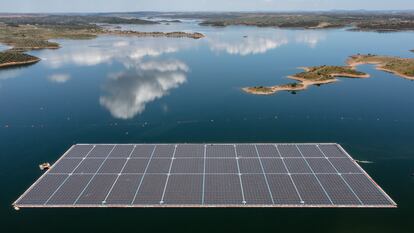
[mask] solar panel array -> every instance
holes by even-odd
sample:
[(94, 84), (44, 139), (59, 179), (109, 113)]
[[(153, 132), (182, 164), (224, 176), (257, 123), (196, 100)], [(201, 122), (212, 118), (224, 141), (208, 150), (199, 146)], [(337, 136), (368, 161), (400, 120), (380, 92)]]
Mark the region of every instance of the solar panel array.
[(14, 207), (396, 207), (395, 203), (338, 144), (115, 144), (79, 144), (73, 146), (40, 178), (14, 203)]

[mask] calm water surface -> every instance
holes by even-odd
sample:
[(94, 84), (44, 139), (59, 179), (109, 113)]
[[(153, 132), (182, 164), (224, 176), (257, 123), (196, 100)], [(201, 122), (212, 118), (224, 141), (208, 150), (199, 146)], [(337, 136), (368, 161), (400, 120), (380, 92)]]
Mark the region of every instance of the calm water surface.
[[(197, 26), (192, 20), (181, 24), (134, 26), (123, 26), (123, 28), (145, 31), (200, 31), (208, 37), (199, 40), (166, 38), (138, 38), (103, 36), (93, 40), (57, 40), (63, 47), (58, 50), (35, 51), (30, 53), (43, 59), (33, 66), (0, 70), (0, 142), (1, 232), (39, 232), (47, 230), (62, 232), (216, 232), (276, 232), (413, 232), (414, 188), (414, 111), (414, 82), (378, 71), (369, 65), (358, 68), (373, 75), (370, 79), (344, 79), (334, 84), (317, 87), (295, 94), (281, 93), (271, 96), (255, 96), (240, 92), (241, 87), (255, 85), (271, 85), (291, 82), (286, 76), (300, 71), (296, 67), (329, 64), (342, 66), (348, 56), (357, 53), (370, 53), (408, 57), (414, 57), (413, 48), (414, 32), (391, 33), (351, 32), (343, 30), (289, 30), (237, 27), (218, 28)], [(36, 165), (45, 161), (53, 162), (74, 143), (135, 143), (140, 142), (339, 142), (357, 159), (373, 161), (362, 165), (367, 171), (399, 205), (399, 209), (25, 209), (15, 212), (10, 205), (41, 173)]]

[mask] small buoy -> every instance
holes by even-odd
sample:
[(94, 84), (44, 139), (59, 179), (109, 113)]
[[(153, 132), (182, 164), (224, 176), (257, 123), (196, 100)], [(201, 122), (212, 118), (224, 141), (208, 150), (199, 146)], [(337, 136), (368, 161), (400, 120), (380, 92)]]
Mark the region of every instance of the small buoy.
[(43, 163), (39, 165), (40, 170), (43, 170), (41, 171), (46, 170), (47, 170), (52, 166), (48, 163)]

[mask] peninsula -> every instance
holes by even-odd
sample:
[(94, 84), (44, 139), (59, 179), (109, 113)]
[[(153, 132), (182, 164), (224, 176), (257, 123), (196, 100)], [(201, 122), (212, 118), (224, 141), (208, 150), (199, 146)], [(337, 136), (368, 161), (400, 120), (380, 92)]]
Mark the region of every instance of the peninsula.
[(298, 81), (298, 82), (272, 86), (258, 86), (241, 88), (248, 93), (258, 95), (267, 95), (274, 94), (281, 91), (290, 91), (292, 92), (304, 90), (313, 85), (319, 85), (331, 83), (337, 81), (337, 78), (341, 77), (352, 78), (368, 78), (370, 75), (356, 70), (356, 66), (364, 64), (372, 64), (376, 65), (376, 69), (379, 70), (389, 72), (406, 79), (414, 80), (414, 58), (404, 58), (388, 56), (382, 56), (369, 54), (365, 55), (358, 54), (349, 57), (347, 61), (347, 66), (329, 66), (301, 67), (306, 71), (289, 76), (287, 76), (291, 79)]
[[(390, 32), (395, 31), (405, 31), (414, 29), (414, 13), (410, 12), (397, 12), (386, 11), (380, 12), (351, 11), (338, 12), (325, 12), (242, 12), (212, 13), (198, 14), (198, 16), (204, 20), (201, 25), (225, 27), (231, 25), (243, 25), (263, 27), (295, 28), (312, 29), (335, 28), (349, 28), (349, 30), (364, 31)], [(179, 17), (184, 17), (186, 14), (178, 14)], [(197, 18), (197, 14), (190, 15)]]
[(112, 30), (108, 30), (103, 32), (104, 34), (123, 35), (133, 36), (142, 37), (165, 37), (182, 38), (186, 38), (199, 39), (205, 37), (203, 34), (197, 32), (193, 33), (181, 32), (146, 32), (132, 31)]
[(350, 57), (347, 61), (348, 66), (355, 67), (362, 64), (372, 64), (376, 65), (376, 69), (392, 73), (403, 78), (414, 80), (414, 58), (404, 58), (388, 56), (382, 56), (369, 54), (367, 55), (362, 55), (358, 54)]
[(261, 86), (249, 87), (243, 88), (244, 91), (251, 94), (262, 95), (267, 95), (274, 94), (281, 91), (293, 91), (291, 92), (299, 91), (307, 89), (310, 85), (319, 85), (331, 83), (337, 81), (337, 77), (360, 78), (367, 78), (370, 76), (368, 74), (354, 70), (352, 67), (342, 66), (324, 66), (306, 67), (300, 67), (306, 71), (289, 76), (289, 78), (299, 82), (280, 85), (271, 86), (267, 87)]
[[(195, 39), (199, 39), (204, 37), (204, 35), (196, 32), (192, 33), (186, 32), (149, 32), (109, 30), (102, 26), (102, 24), (158, 24), (158, 22), (138, 19), (126, 19), (121, 17), (103, 16), (81, 16), (77, 15), (73, 16), (57, 15), (31, 15), (27, 16), (0, 16), (0, 43), (13, 47), (7, 51), (3, 51), (2, 58), (0, 61), (0, 68), (28, 64), (25, 62), (34, 63), (41, 59), (25, 54), (23, 52), (42, 49), (57, 49), (61, 46), (58, 43), (49, 41), (55, 39), (93, 39), (100, 35), (114, 35), (125, 36), (148, 37), (188, 38)], [(19, 52), (22, 56), (17, 56)]]
[(32, 64), (38, 62), (40, 59), (36, 57), (26, 54), (18, 52), (7, 51), (5, 52), (0, 52), (0, 68), (5, 67), (15, 66), (26, 65)]

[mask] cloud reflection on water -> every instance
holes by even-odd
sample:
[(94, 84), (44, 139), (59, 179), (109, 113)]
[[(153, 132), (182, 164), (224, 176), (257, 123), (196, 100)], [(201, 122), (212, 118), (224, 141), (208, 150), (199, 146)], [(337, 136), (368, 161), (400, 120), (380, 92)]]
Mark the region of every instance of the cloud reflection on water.
[(48, 80), (55, 83), (61, 84), (65, 83), (70, 80), (71, 76), (69, 74), (57, 73), (58, 74), (53, 74), (49, 76), (48, 75)]
[(167, 61), (152, 61), (139, 63), (134, 67), (121, 72), (110, 75), (108, 80), (104, 87), (106, 94), (100, 97), (100, 104), (109, 110), (113, 117), (121, 119), (130, 119), (143, 112), (147, 104), (168, 94), (170, 90), (176, 88), (185, 83), (187, 79), (186, 74), (189, 71), (187, 65), (180, 61), (176, 60), (169, 60)]
[(311, 48), (315, 48), (320, 42), (326, 39), (326, 36), (324, 32), (318, 31), (314, 30), (316, 31), (300, 31), (300, 32), (296, 34), (296, 38), (295, 39), (297, 43), (302, 43), (307, 45)]
[(214, 51), (224, 51), (229, 54), (234, 55), (239, 55), (244, 56), (254, 54), (260, 54), (265, 53), (269, 50), (277, 48), (288, 43), (288, 39), (283, 37), (279, 38), (252, 37), (248, 37), (235, 43), (235, 42), (230, 40), (226, 41), (218, 39), (214, 39), (210, 40), (210, 48)]
[[(158, 37), (157, 40), (151, 40), (140, 38), (111, 37), (109, 38), (103, 37), (94, 40), (93, 42), (89, 41), (66, 41), (63, 47), (57, 51), (45, 50), (38, 55), (42, 58), (42, 64), (53, 69), (57, 69), (66, 65), (85, 66), (95, 66), (101, 64), (111, 64), (115, 61), (119, 61), (126, 58), (135, 60), (139, 60), (145, 57), (156, 57), (164, 54), (173, 53), (191, 46), (191, 45), (182, 40), (174, 39), (166, 40)], [(91, 43), (96, 43), (96, 45), (91, 45)]]
[(21, 72), (21, 70), (19, 69), (5, 69), (0, 71), (0, 81), (3, 80), (11, 79), (19, 76)]
[[(305, 44), (312, 48), (325, 38), (323, 33), (316, 31), (291, 31), (275, 29), (259, 29), (251, 27), (246, 27), (241, 30), (237, 29), (219, 29), (210, 31), (205, 38), (200, 40), (169, 38), (155, 38), (117, 37), (100, 37), (94, 40), (84, 41), (65, 41), (60, 51), (46, 50), (41, 52), (42, 64), (53, 69), (59, 69), (65, 66), (88, 66), (121, 64), (125, 70), (108, 75), (103, 88), (104, 92), (99, 99), (99, 103), (109, 111), (113, 117), (120, 119), (131, 119), (144, 111), (147, 104), (169, 94), (171, 90), (177, 88), (188, 80), (186, 76), (189, 69), (186, 63), (180, 60), (172, 58), (166, 59), (165, 55), (176, 53), (185, 49), (195, 49), (201, 46), (205, 46), (211, 50), (218, 53), (222, 52), (233, 55), (245, 56), (263, 54), (293, 42)], [(70, 79), (70, 74), (55, 73), (48, 77), (51, 82), (64, 83)]]
[(212, 33), (205, 38), (211, 50), (217, 52), (224, 52), (228, 54), (244, 56), (250, 55), (263, 54), (267, 52), (289, 44), (293, 41), (297, 43), (306, 44), (308, 47), (313, 48), (321, 41), (325, 39), (325, 34), (320, 31), (303, 30), (299, 31), (289, 31), (277, 29), (254, 29), (249, 28), (245, 30), (221, 33)]

